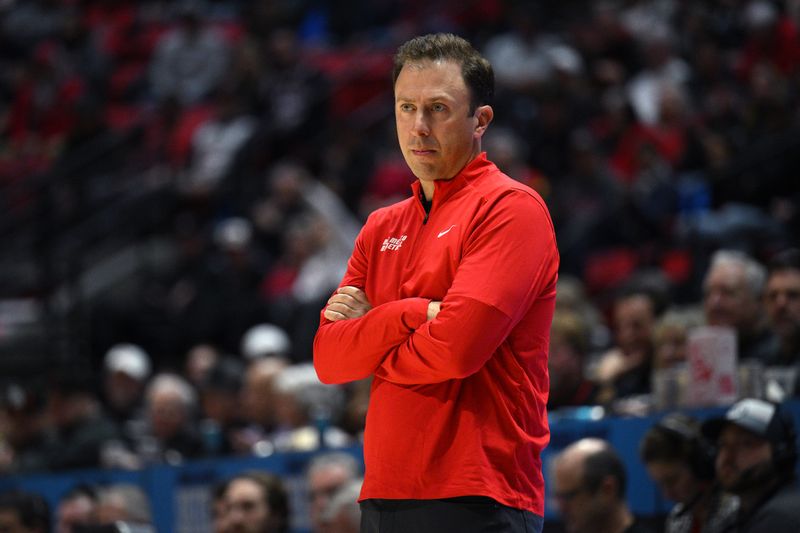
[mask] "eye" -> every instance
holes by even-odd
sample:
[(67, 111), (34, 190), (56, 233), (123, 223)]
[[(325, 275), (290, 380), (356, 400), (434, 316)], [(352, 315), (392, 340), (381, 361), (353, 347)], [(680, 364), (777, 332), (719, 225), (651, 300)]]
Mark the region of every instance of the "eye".
[(446, 110), (446, 106), (444, 104), (438, 103), (434, 103), (431, 107), (431, 109), (435, 112), (441, 112)]
[(399, 106), (399, 110), (403, 112), (410, 112), (414, 110), (414, 106), (412, 104), (408, 103), (401, 103)]

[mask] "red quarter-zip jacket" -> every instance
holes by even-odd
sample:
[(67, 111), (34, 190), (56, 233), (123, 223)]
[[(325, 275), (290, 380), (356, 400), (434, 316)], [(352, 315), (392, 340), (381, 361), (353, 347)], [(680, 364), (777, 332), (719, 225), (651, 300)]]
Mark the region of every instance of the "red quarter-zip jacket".
[[(540, 453), (550, 439), (545, 409), (549, 384), (547, 361), (550, 328), (554, 309), (558, 256), (552, 222), (544, 202), (535, 191), (503, 174), (482, 152), (451, 180), (436, 180), (433, 202), (427, 217), (420, 200), (420, 183), (413, 183), (413, 197), (372, 213), (358, 236), (342, 284), (363, 288), (373, 308), (361, 318), (331, 322), (323, 317), (314, 341), (314, 362), (319, 378), (325, 383), (344, 383), (374, 375), (364, 437), (365, 478), (360, 499), (432, 499), (462, 496), (487, 496), (509, 506), (544, 515), (544, 491)], [(440, 312), (433, 320), (426, 320), (430, 300), (442, 300)]]

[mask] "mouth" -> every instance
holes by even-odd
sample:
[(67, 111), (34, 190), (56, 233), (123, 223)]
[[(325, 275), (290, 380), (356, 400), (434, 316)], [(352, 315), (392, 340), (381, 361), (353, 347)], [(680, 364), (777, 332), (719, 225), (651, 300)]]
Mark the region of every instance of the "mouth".
[(409, 151), (415, 155), (419, 156), (423, 156), (430, 155), (436, 152), (432, 149), (414, 148), (413, 148)]

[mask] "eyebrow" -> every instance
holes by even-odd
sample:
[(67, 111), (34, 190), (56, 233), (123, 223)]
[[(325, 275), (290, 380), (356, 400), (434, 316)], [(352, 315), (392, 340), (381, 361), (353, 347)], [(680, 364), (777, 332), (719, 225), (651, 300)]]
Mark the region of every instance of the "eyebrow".
[[(426, 102), (430, 102), (445, 101), (449, 102), (455, 99), (449, 96), (445, 93), (441, 93), (425, 99), (422, 101)], [(407, 96), (399, 95), (395, 95), (395, 101), (400, 102), (416, 102), (419, 100)]]

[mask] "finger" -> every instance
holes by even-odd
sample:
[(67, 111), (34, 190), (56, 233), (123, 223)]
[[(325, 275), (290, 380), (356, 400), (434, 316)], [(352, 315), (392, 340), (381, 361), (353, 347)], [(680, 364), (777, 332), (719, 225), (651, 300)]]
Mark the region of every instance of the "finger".
[(362, 303), (368, 303), (365, 292), (361, 289), (357, 287), (353, 286), (343, 286), (338, 289), (336, 293), (343, 295), (347, 295)]
[(363, 305), (356, 301), (352, 297), (345, 295), (337, 295), (329, 299), (328, 303), (328, 307), (333, 306), (334, 309), (343, 313), (347, 313), (349, 311), (355, 311)]
[(338, 321), (347, 319), (347, 317), (341, 313), (328, 309), (326, 309), (323, 314), (326, 319), (332, 321)]
[(359, 307), (360, 303), (352, 297), (348, 295), (341, 294), (337, 294), (328, 299), (327, 305), (340, 305), (352, 308)]

